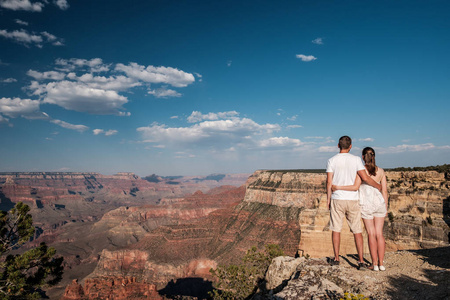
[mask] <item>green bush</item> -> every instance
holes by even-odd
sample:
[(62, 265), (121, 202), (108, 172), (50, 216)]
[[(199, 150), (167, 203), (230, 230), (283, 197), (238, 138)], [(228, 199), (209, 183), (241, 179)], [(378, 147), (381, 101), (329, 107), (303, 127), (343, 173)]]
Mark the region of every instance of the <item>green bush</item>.
[(344, 292), (344, 298), (340, 298), (340, 300), (368, 300), (370, 299), (361, 294), (354, 295), (354, 294), (346, 292), (345, 294)]
[(216, 287), (209, 295), (216, 300), (234, 299), (239, 300), (249, 299), (258, 289), (259, 284), (263, 281), (264, 276), (273, 258), (284, 255), (284, 254), (278, 245), (270, 244), (265, 246), (264, 250), (260, 251), (255, 247), (253, 247), (247, 251), (246, 255), (242, 259), (242, 263), (238, 265), (231, 265), (227, 266), (221, 265), (215, 270), (211, 269), (210, 271), (218, 280)]

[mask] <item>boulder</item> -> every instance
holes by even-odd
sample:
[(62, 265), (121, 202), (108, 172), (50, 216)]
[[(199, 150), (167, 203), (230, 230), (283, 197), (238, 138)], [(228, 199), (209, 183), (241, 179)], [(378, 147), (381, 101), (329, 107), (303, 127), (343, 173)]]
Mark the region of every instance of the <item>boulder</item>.
[(299, 258), (295, 258), (287, 256), (281, 256), (273, 259), (271, 264), (269, 267), (265, 277), (267, 290), (271, 290), (279, 288), (283, 286), (292, 276), (297, 269), (300, 264), (306, 260), (304, 257)]

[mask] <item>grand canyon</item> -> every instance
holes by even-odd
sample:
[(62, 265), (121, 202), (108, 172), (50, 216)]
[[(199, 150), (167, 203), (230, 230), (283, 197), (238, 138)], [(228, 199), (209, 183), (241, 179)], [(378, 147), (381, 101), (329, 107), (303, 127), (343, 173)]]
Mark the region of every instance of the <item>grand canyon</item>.
[[(46, 291), (50, 299), (156, 299), (184, 297), (204, 299), (215, 284), (209, 270), (223, 264), (237, 263), (250, 247), (261, 249), (268, 244), (279, 244), (286, 255), (310, 257), (312, 262), (332, 254), (329, 226), (329, 213), (326, 206), (325, 173), (318, 171), (284, 170), (260, 170), (250, 174), (216, 174), (208, 176), (162, 177), (153, 175), (141, 178), (132, 173), (121, 173), (114, 175), (104, 175), (96, 173), (33, 172), (0, 173), (1, 210), (8, 210), (18, 201), (30, 205), (36, 231), (34, 239), (23, 247), (30, 248), (44, 242), (57, 249), (57, 254), (64, 257), (64, 276), (59, 285)], [(388, 252), (394, 254), (404, 250), (442, 249), (448, 252), (450, 235), (450, 175), (448, 171), (387, 171), (389, 194), (389, 215), (385, 221), (385, 233)], [(341, 251), (343, 255), (355, 253), (353, 236), (346, 227), (342, 233)], [(444, 264), (444, 276), (448, 276), (448, 266)]]

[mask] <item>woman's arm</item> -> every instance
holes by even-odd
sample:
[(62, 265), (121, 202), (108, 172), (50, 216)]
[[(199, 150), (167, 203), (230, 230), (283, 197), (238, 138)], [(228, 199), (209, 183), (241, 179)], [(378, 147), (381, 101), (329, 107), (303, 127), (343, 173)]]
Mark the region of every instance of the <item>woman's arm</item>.
[(381, 182), (382, 189), (381, 192), (385, 201), (386, 207), (387, 210), (388, 203), (388, 199), (387, 184), (387, 180), (385, 175), (383, 175)]
[(340, 186), (332, 185), (332, 187), (331, 187), (333, 191), (338, 190), (355, 191), (357, 191), (359, 188), (361, 184), (361, 178), (357, 175), (355, 179), (355, 181), (353, 185), (345, 186)]

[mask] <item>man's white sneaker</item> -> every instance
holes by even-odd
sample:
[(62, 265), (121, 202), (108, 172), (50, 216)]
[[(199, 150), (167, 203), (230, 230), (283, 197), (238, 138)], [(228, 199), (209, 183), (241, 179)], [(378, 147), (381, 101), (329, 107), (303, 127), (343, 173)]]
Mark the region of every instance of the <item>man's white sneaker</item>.
[(376, 265), (374, 265), (373, 270), (374, 271), (379, 271), (379, 267)]
[(380, 272), (381, 271), (385, 271), (387, 269), (382, 265), (380, 266), (379, 267)]

